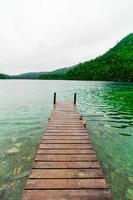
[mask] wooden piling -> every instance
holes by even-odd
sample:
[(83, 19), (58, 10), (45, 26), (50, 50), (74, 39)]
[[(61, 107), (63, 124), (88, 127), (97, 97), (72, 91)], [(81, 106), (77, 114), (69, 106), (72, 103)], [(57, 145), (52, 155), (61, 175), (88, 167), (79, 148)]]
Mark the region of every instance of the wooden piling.
[(74, 93), (74, 105), (76, 105), (76, 93)]
[(56, 92), (54, 92), (54, 99), (53, 103), (55, 106), (56, 102)]

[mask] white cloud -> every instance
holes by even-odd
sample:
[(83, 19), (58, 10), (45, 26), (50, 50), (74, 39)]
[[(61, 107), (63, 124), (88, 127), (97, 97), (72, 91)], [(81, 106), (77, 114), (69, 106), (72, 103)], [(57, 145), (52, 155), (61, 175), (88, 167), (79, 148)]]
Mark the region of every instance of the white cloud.
[(82, 61), (84, 61), (103, 53), (117, 42), (116, 41), (121, 39), (129, 33), (133, 31), (133, 25), (132, 21), (133, 17), (133, 0), (113, 0), (109, 1), (105, 0), (34, 0), (0, 0), (0, 72), (14, 74), (29, 71), (48, 71), (59, 67), (70, 66)]

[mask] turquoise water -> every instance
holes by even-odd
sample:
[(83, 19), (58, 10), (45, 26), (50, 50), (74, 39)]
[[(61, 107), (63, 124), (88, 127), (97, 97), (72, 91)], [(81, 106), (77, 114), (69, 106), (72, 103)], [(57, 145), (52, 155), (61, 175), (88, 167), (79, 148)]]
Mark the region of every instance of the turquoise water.
[(57, 93), (57, 99), (62, 100), (73, 100), (73, 94), (77, 92), (77, 106), (79, 111), (87, 119), (87, 127), (98, 157), (102, 166), (107, 179), (113, 194), (113, 200), (133, 200), (133, 84), (104, 82), (74, 81), (55, 81), (8, 80), (4, 81), (0, 81), (0, 89), (1, 93), (0, 98), (0, 189), (0, 200), (19, 200), (28, 174), (29, 174), (36, 150), (47, 125), (47, 120), (52, 109), (53, 95), (55, 90)]

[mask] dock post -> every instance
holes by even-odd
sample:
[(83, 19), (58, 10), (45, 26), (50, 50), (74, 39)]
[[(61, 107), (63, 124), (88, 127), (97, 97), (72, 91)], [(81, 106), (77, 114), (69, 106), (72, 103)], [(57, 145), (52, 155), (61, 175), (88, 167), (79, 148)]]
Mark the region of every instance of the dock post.
[(74, 93), (74, 105), (76, 105), (76, 93)]
[(56, 92), (54, 92), (54, 101), (53, 103), (55, 106), (56, 102)]

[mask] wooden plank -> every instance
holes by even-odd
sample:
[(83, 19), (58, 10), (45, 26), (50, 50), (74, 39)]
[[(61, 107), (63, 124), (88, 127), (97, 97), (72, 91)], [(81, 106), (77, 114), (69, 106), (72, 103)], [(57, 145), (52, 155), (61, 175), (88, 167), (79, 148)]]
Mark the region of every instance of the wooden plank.
[(89, 179), (28, 179), (26, 186), (26, 189), (84, 189), (93, 189), (91, 188), (97, 189), (95, 188), (107, 189), (107, 185), (105, 180), (103, 179), (91, 179), (87, 178)]
[(71, 154), (67, 155), (43, 155), (37, 154), (35, 160), (36, 161), (59, 161), (57, 162), (63, 161), (67, 161), (65, 162), (70, 161), (95, 161), (97, 160), (95, 155), (94, 154), (90, 155), (69, 155)]
[(75, 124), (79, 125), (83, 125), (83, 121), (79, 120), (81, 121), (77, 120), (70, 120), (72, 121), (68, 120), (49, 120), (49, 125), (53, 125), (51, 126), (56, 125), (77, 125)]
[(70, 130), (72, 129), (66, 130), (68, 129), (60, 130), (53, 130), (55, 129), (47, 130), (47, 128), (45, 133), (69, 133), (74, 134), (72, 133), (82, 134), (86, 133), (87, 134), (86, 130), (85, 129), (81, 130)]
[(75, 125), (70, 124), (64, 125), (66, 124), (61, 125), (57, 124), (59, 125), (55, 124), (56, 125), (52, 124), (54, 125), (49, 125), (47, 126), (48, 130), (50, 128), (54, 129), (57, 128), (62, 128), (62, 129), (66, 128), (75, 129), (75, 128), (78, 129), (76, 128), (80, 129), (84, 129), (84, 126), (81, 124), (82, 125), (78, 124), (73, 124)]
[(80, 126), (78, 127), (84, 126), (83, 122), (81, 123), (74, 121), (76, 122), (70, 122), (72, 123), (68, 122), (64, 121), (65, 122), (59, 122), (55, 121), (57, 122), (49, 122), (49, 127), (60, 126), (73, 126), (71, 127), (76, 126)]
[(66, 129), (60, 130), (62, 129), (56, 130), (58, 129), (53, 129), (47, 130), (46, 128), (46, 132), (61, 132), (70, 133), (68, 132), (73, 133), (73, 132), (80, 133), (86, 133), (87, 135), (87, 131), (84, 129), (72, 129), (74, 130), (70, 129)]
[(61, 119), (70, 120), (80, 120), (80, 116), (73, 116), (75, 117), (71, 116), (65, 116), (67, 117), (63, 116), (65, 117), (59, 116), (51, 116), (52, 118), (52, 120), (61, 120), (59, 119), (63, 120)]
[(53, 179), (58, 178), (103, 178), (102, 172), (101, 169), (33, 169), (31, 175), (30, 174), (29, 178), (41, 178), (39, 179), (46, 178), (55, 178)]
[(94, 154), (95, 153), (94, 150), (90, 149), (38, 149), (37, 154), (61, 154), (59, 155), (68, 154), (69, 155), (70, 154), (74, 155), (75, 154), (79, 155), (82, 154), (88, 154), (86, 155), (90, 154)]
[(80, 169), (80, 168), (84, 169), (84, 168), (88, 169), (93, 168), (91, 169), (96, 168), (100, 168), (99, 162), (97, 161), (93, 162), (89, 161), (85, 161), (79, 162), (80, 161), (74, 162), (55, 162), (57, 161), (53, 162), (44, 162), (40, 161), (42, 162), (37, 161), (37, 162), (35, 161), (33, 165), (33, 168), (36, 168), (41, 169), (39, 168), (46, 169), (52, 169), (50, 168), (55, 169)]
[(64, 131), (69, 130), (71, 130), (72, 133), (73, 130), (78, 131), (84, 131), (84, 127), (80, 126), (82, 127), (74, 126), (76, 127), (68, 126), (55, 126), (53, 127), (49, 126), (48, 125), (47, 130), (51, 131), (52, 130), (57, 130), (55, 131), (60, 130), (66, 130)]
[(57, 149), (55, 148), (60, 149), (58, 148), (63, 149), (82, 149), (80, 148), (87, 149), (91, 149), (92, 147), (92, 145), (90, 144), (40, 144), (39, 148), (45, 148), (43, 149), (47, 148), (45, 149), (49, 148), (53, 148)]
[[(25, 190), (23, 197), (23, 200), (110, 200), (111, 199), (111, 195), (109, 191), (106, 189), (103, 190), (99, 189), (85, 189), (83, 190), (79, 189), (75, 190), (77, 189), (73, 190)], [(45, 199), (44, 198), (45, 196)]]
[(52, 135), (52, 136), (48, 134), (49, 135), (45, 135), (43, 138), (43, 139), (47, 139), (51, 140), (49, 139), (55, 140), (53, 139), (60, 140), (64, 139), (65, 141), (65, 139), (70, 140), (76, 140), (89, 139), (89, 137), (87, 135), (83, 136), (71, 136), (73, 135), (67, 136), (69, 135), (61, 136), (62, 135), (58, 136), (59, 135), (56, 136)]
[(57, 120), (61, 118), (62, 120), (65, 119), (71, 119), (72, 118), (74, 120), (79, 119), (82, 117), (80, 115), (74, 114), (70, 112), (69, 113), (65, 112), (66, 113), (61, 112), (60, 113), (56, 113), (52, 115), (51, 115), (49, 120), (53, 119), (51, 120), (56, 119)]
[(52, 132), (46, 132), (44, 136), (52, 136), (50, 135), (59, 136), (87, 136), (87, 134), (85, 132), (81, 133), (75, 132), (71, 133), (73, 132), (65, 132), (59, 131), (61, 132), (57, 131), (59, 132), (54, 132), (50, 131)]
[(75, 140), (77, 139), (73, 140), (68, 139), (70, 140), (66, 139), (65, 140), (63, 139), (62, 139), (58, 140), (60, 139), (57, 140), (53, 139), (55, 140), (44, 139), (40, 142), (43, 144), (87, 144), (91, 142), (87, 139), (85, 140), (86, 139), (82, 140), (84, 139), (80, 140)]

